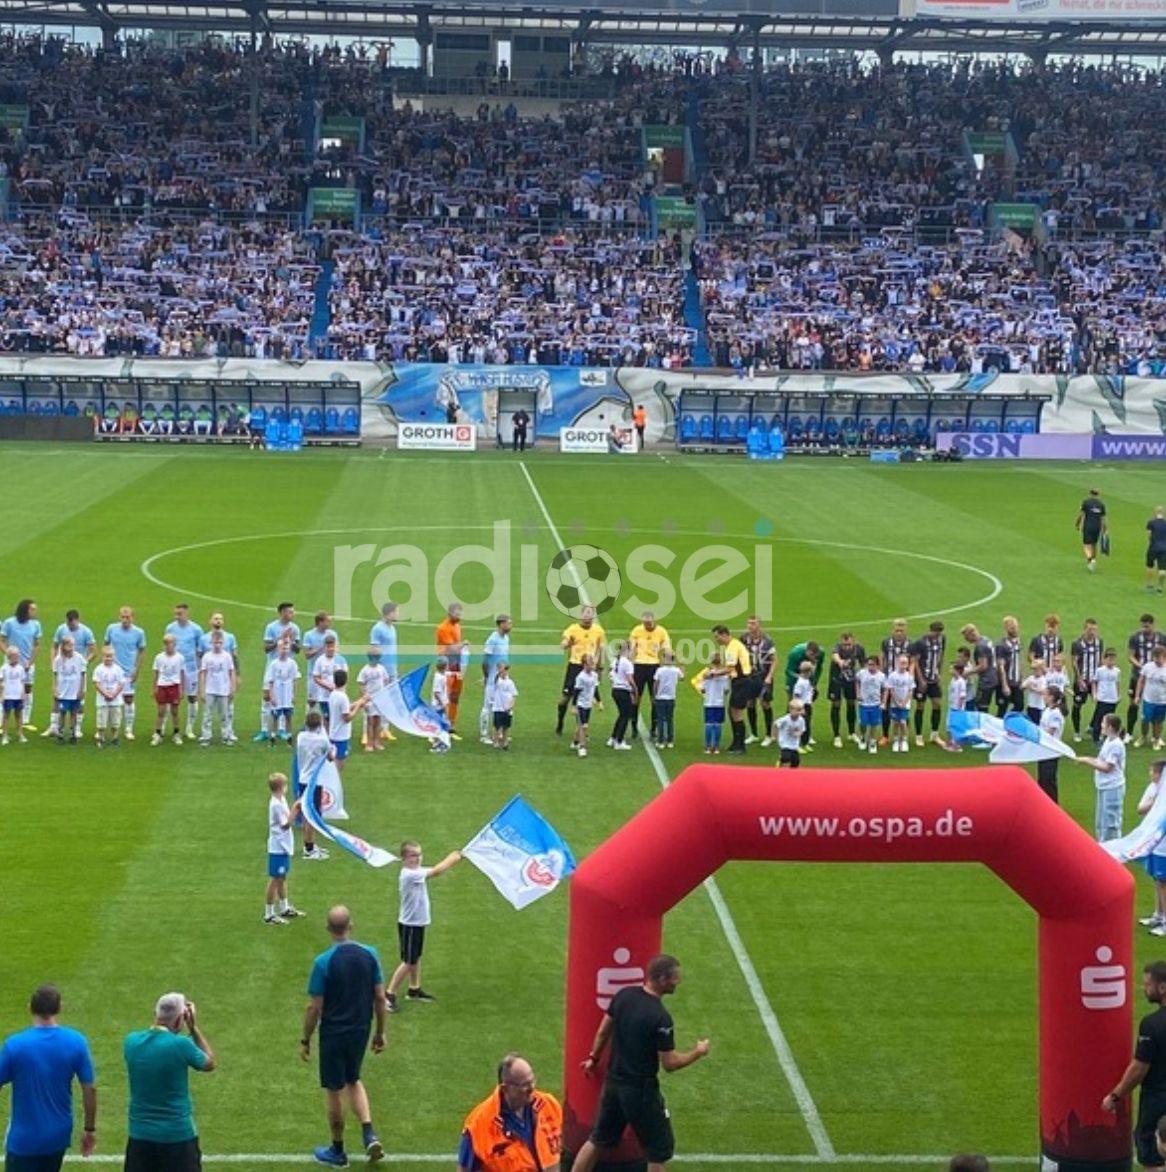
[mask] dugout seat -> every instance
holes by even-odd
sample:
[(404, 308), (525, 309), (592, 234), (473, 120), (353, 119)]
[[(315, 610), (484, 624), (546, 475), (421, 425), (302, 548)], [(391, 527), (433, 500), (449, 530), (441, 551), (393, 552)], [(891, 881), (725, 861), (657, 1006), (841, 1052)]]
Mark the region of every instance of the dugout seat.
[(313, 436), (317, 436), (323, 434), (324, 428), (324, 419), (322, 410), (316, 406), (308, 410), (304, 419), (304, 431), (306, 435)]
[(248, 416), (248, 425), (254, 432), (265, 432), (268, 419), (267, 409), (262, 406), (255, 406), (250, 409)]
[(716, 421), (716, 441), (719, 443), (728, 443), (732, 441), (733, 435), (733, 422), (730, 416), (723, 415), (719, 415)]
[(713, 419), (711, 415), (705, 415), (701, 417), (699, 424), (699, 437), (701, 441), (708, 442), (712, 442), (715, 437)]
[(343, 434), (350, 435), (358, 435), (360, 430), (360, 417), (358, 408), (354, 407), (350, 407), (345, 410), (341, 419), (341, 430)]
[(697, 422), (695, 417), (689, 413), (681, 417), (680, 426), (680, 442), (685, 443), (695, 441), (697, 434)]
[(801, 440), (804, 431), (803, 424), (800, 416), (794, 416), (789, 419), (788, 426), (788, 436), (791, 442), (797, 442)]
[(1037, 430), (1037, 421), (1035, 417), (1028, 417), (1022, 421), (1022, 434), (1035, 434)]
[(284, 426), (283, 445), (285, 449), (293, 451), (302, 450), (304, 437), (304, 427), (301, 419), (290, 418)]
[(739, 442), (745, 442), (748, 437), (750, 429), (749, 418), (745, 415), (738, 415), (735, 421), (734, 428), (735, 439)]
[(42, 414), (46, 416), (56, 416), (61, 413), (59, 403), (55, 400), (50, 399), (45, 401), (42, 408)]
[(264, 439), (265, 447), (270, 450), (278, 450), (283, 446), (285, 424), (276, 419), (274, 415), (268, 419), (264, 432)]
[(340, 414), (337, 408), (333, 407), (326, 408), (324, 416), (324, 429), (326, 434), (332, 435), (339, 434), (341, 430)]
[(784, 453), (785, 441), (784, 432), (780, 426), (775, 425), (770, 430), (768, 438), (769, 449), (771, 453)]

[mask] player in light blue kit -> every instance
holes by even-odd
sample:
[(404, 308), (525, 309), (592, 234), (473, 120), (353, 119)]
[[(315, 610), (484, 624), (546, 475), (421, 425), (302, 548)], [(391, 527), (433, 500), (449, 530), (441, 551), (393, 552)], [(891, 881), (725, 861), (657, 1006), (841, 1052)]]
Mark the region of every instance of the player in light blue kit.
[(183, 657), (187, 712), (185, 735), (187, 739), (194, 740), (198, 700), (200, 654), (199, 647), (204, 633), (201, 627), (190, 619), (188, 603), (179, 603), (174, 606), (174, 620), (166, 626), (164, 634), (175, 636), (177, 653)]
[(39, 650), (43, 632), (41, 624), (37, 619), (37, 606), (33, 599), (23, 599), (18, 602), (14, 613), (0, 625), (0, 651), (6, 652), (8, 648), (14, 647), (19, 651), (21, 663), (26, 670), (25, 691), (21, 720), (25, 731), (36, 731), (31, 723), (34, 685), (35, 681), (35, 661)]
[[(88, 665), (94, 661), (97, 650), (96, 639), (91, 629), (80, 621), (80, 616), (78, 610), (72, 609), (66, 613), (65, 620), (57, 627), (52, 639), (51, 660), (55, 661), (65, 638), (72, 638), (75, 651)], [(59, 728), (59, 709), (56, 701), (54, 688), (54, 701), (49, 727), (41, 733), (42, 737), (51, 737), (57, 735)], [(83, 696), (81, 706), (76, 713), (77, 731), (81, 734), (84, 700)]]
[(499, 663), (510, 663), (510, 633), (513, 621), (509, 615), (501, 614), (496, 619), (496, 630), (489, 635), (484, 643), (482, 665), (484, 684), (483, 704), (479, 715), (480, 737), (481, 743), (488, 745), (494, 744), (491, 734), (492, 710), (492, 691)]
[[(300, 653), (302, 635), (300, 627), (294, 622), (295, 611), (293, 602), (282, 602), (277, 607), (278, 617), (267, 624), (264, 631), (264, 648), (268, 664), (277, 658), (280, 643), (287, 642), (290, 655), (294, 656)], [(256, 742), (263, 742), (270, 739), (269, 727), (271, 714), (265, 686), (261, 703), (260, 731), (252, 738)]]
[[(315, 711), (320, 699), (317, 688), (314, 684), (317, 662), (324, 651), (326, 642), (330, 635), (334, 651), (338, 643), (338, 637), (331, 627), (331, 619), (327, 611), (320, 611), (315, 614), (313, 627), (304, 632), (302, 643), (305, 660), (304, 676), (309, 680), (308, 691), (308, 711)], [(326, 698), (323, 708), (326, 713)]]
[[(397, 658), (398, 638), (396, 627), (398, 608), (397, 603), (387, 602), (381, 606), (381, 619), (371, 627), (369, 639), (368, 658), (370, 663), (378, 663), (384, 667), (387, 677), (387, 682), (391, 682), (398, 677), (398, 662)], [(384, 740), (395, 741), (395, 736), (385, 722), (380, 735)]]
[(136, 711), (135, 696), (136, 684), (146, 646), (146, 638), (143, 630), (133, 623), (134, 611), (129, 607), (121, 607), (118, 622), (109, 624), (104, 635), (104, 642), (113, 649), (116, 663), (121, 667), (126, 679), (122, 694), (124, 701), (123, 727), (127, 741), (134, 741), (133, 725)]

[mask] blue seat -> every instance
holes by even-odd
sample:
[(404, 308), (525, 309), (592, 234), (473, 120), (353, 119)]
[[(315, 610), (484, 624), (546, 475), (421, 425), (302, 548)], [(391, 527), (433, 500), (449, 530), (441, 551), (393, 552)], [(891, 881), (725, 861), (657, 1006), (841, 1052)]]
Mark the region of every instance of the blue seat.
[(281, 423), (285, 423), (287, 419), (287, 414), (285, 409), (282, 405), (278, 405), (272, 408), (271, 414), (271, 418)]
[(716, 421), (716, 439), (718, 443), (724, 443), (731, 442), (733, 434), (732, 429), (732, 421), (731, 417), (724, 415), (719, 415)]
[(301, 450), (304, 438), (304, 429), (302, 419), (290, 418), (283, 427), (283, 443), (288, 450), (295, 451)]
[(1022, 430), (1022, 421), (1014, 418), (1007, 420), (1005, 427), (1006, 433), (1012, 435), (1020, 434)]
[(349, 407), (344, 412), (341, 421), (341, 430), (343, 434), (350, 435), (358, 435), (360, 430), (360, 417), (358, 408), (354, 407)]
[(326, 408), (324, 416), (324, 427), (326, 434), (339, 434), (341, 429), (340, 414), (337, 408), (333, 407)]
[(303, 424), (304, 416), (302, 409), (297, 406), (291, 408), (288, 414), (288, 422), (295, 421)]
[(321, 435), (324, 430), (324, 419), (322, 410), (316, 406), (308, 410), (304, 419), (304, 431), (306, 435)]
[(701, 417), (699, 424), (699, 437), (701, 441), (710, 442), (714, 440), (715, 436), (713, 419), (711, 415), (705, 415)]
[(249, 412), (248, 421), (249, 427), (255, 431), (265, 432), (268, 420), (268, 414), (266, 408), (260, 405), (252, 407)]
[(826, 418), (823, 434), (826, 441), (832, 444), (838, 442), (841, 432), (841, 428), (839, 422), (835, 417), (831, 416)]
[(803, 424), (800, 417), (795, 416), (790, 418), (788, 426), (788, 436), (791, 441), (796, 441), (800, 440), (803, 434)]
[(993, 418), (983, 420), (983, 431), (987, 433), (997, 433), (999, 430), (999, 421)]
[(749, 418), (745, 415), (739, 415), (736, 419), (734, 427), (735, 438), (739, 441), (746, 441), (750, 431)]
[(265, 446), (270, 450), (278, 450), (282, 447), (284, 436), (284, 424), (272, 416), (267, 422), (264, 432), (264, 438)]
[(770, 430), (768, 438), (768, 444), (770, 452), (775, 453), (780, 453), (784, 452), (785, 441), (784, 432), (780, 426), (775, 425)]
[[(74, 400), (70, 400), (64, 407), (62, 414), (66, 417), (74, 418), (80, 416), (80, 409), (78, 403)], [(53, 401), (51, 414), (56, 414), (57, 404)]]
[(1037, 429), (1037, 421), (1035, 417), (1030, 417), (1022, 420), (1022, 434), (1035, 434)]
[(681, 417), (680, 434), (680, 438), (681, 442), (691, 442), (696, 438), (697, 432), (697, 422), (695, 417), (689, 413)]
[(746, 450), (752, 456), (759, 456), (769, 453), (769, 437), (763, 428), (754, 427), (746, 435)]

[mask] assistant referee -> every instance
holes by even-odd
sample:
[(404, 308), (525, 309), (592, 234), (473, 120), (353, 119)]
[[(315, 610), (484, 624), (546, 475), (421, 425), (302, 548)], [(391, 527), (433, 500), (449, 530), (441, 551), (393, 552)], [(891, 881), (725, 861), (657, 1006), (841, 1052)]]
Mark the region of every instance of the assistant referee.
[(709, 1053), (709, 1040), (702, 1039), (688, 1052), (676, 1053), (673, 1022), (661, 999), (674, 992), (681, 980), (681, 968), (677, 958), (663, 953), (650, 960), (644, 985), (622, 988), (611, 1001), (601, 1023), (588, 1058), (583, 1063), (584, 1075), (591, 1077), (609, 1040), (613, 1049), (591, 1137), (583, 1145), (572, 1166), (574, 1172), (592, 1172), (604, 1152), (618, 1144), (626, 1128), (630, 1127), (646, 1154), (648, 1172), (661, 1172), (674, 1153), (674, 1140), (670, 1118), (659, 1088), (658, 1073), (661, 1065), (669, 1074), (691, 1065)]

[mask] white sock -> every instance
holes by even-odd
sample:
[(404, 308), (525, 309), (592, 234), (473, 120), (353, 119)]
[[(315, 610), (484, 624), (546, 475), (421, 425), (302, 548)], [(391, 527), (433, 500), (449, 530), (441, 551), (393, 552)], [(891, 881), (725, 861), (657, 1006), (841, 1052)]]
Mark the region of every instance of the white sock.
[(127, 732), (132, 732), (136, 713), (136, 707), (133, 701), (127, 701), (124, 706), (124, 727)]
[(263, 732), (269, 732), (269, 721), (270, 711), (266, 702), (261, 702), (260, 730)]
[(50, 731), (58, 731), (60, 724), (60, 715), (58, 711), (52, 711), (50, 718)]
[(32, 693), (28, 692), (25, 696), (22, 708), (22, 720), (23, 724), (27, 724), (31, 723), (32, 707)]
[(286, 898), (279, 900), (278, 909), (279, 913), (281, 914), (287, 911), (289, 906), (289, 902)]
[(274, 906), (269, 903), (265, 905), (265, 916), (271, 918), (275, 913)]

